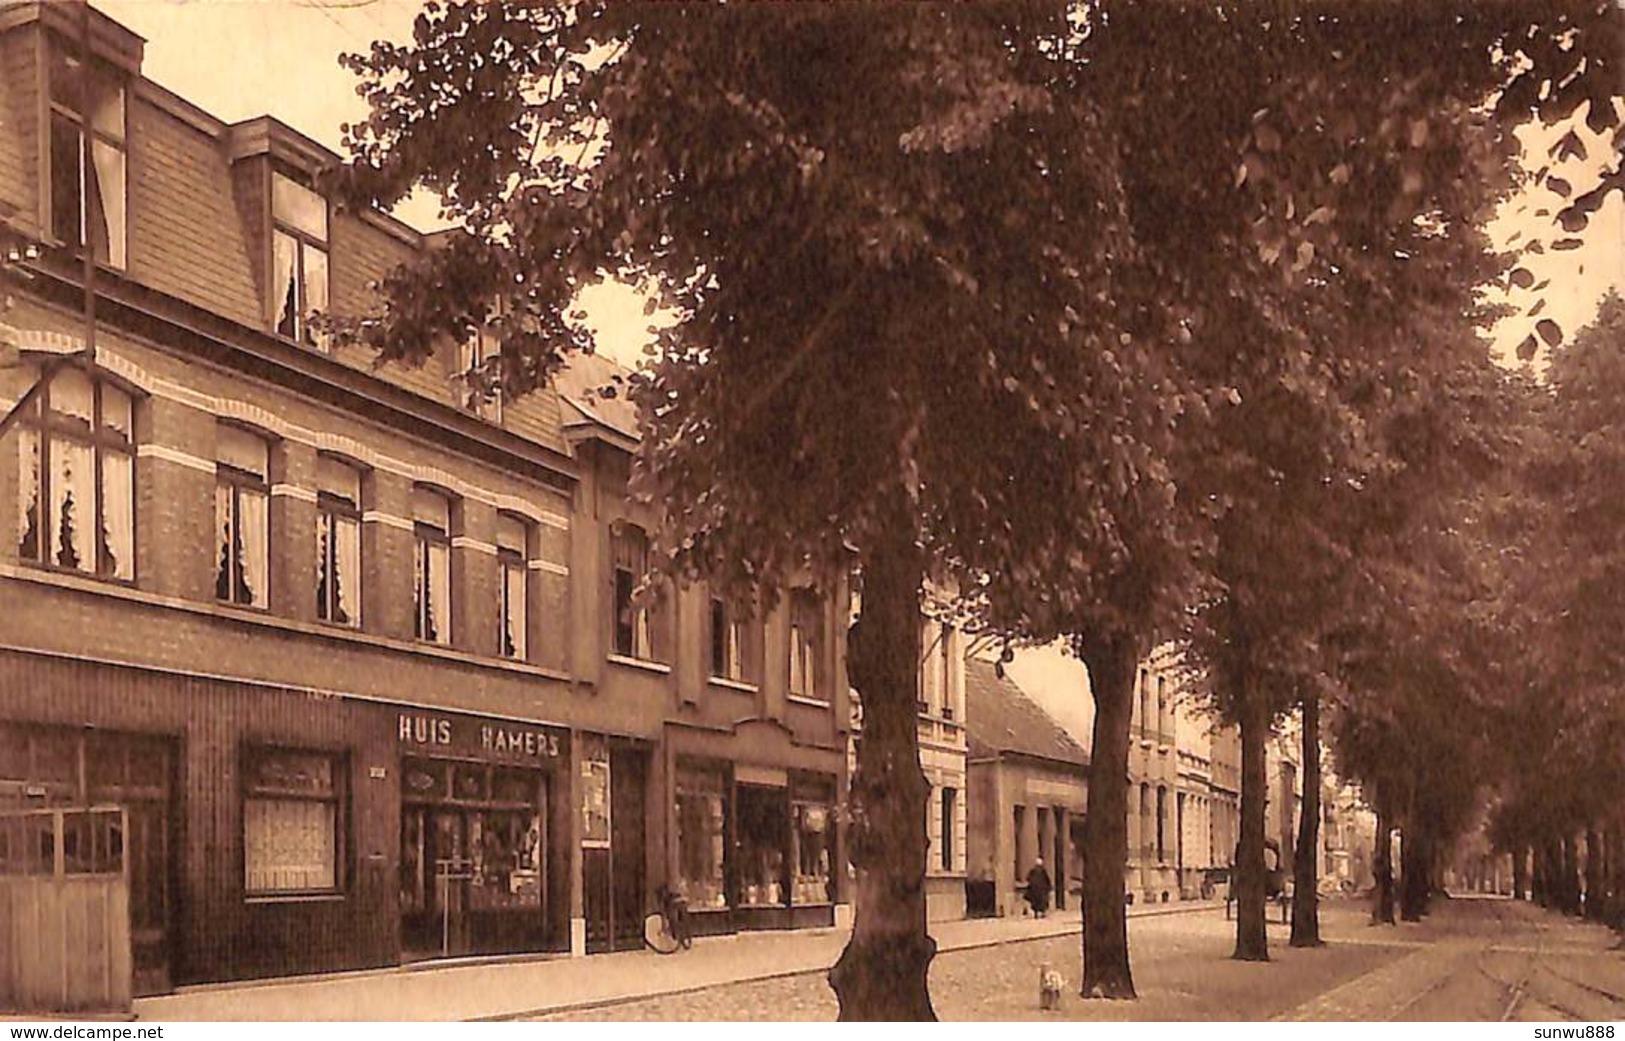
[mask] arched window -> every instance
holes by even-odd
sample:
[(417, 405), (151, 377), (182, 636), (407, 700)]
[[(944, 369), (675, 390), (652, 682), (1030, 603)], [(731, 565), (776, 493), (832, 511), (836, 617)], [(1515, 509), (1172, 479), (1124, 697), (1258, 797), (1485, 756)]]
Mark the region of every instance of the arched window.
[(19, 556), (46, 566), (127, 581), (135, 580), (134, 515), (133, 407), (130, 395), (108, 382), (72, 367), (57, 370), (20, 419)]
[(359, 628), (361, 616), (361, 473), (338, 459), (322, 455), (318, 462), (317, 567), (316, 597), (318, 618), (329, 623)]
[(452, 637), (451, 570), (450, 546), (451, 532), (451, 504), (445, 496), (428, 489), (414, 490), (412, 501), (415, 537), (414, 572), (414, 634), (418, 639), (449, 645)]

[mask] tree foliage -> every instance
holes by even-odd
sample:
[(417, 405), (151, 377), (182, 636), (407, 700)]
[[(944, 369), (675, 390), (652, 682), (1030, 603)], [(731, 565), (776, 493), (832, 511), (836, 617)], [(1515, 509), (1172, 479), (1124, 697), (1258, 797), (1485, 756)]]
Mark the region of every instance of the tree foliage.
[[(373, 116), (348, 134), (356, 159), (340, 178), (350, 197), (386, 205), (420, 184), (439, 192), (454, 228), (423, 260), (388, 277), (382, 310), (345, 330), (394, 358), (416, 359), (488, 322), (504, 341), (502, 381), (514, 393), (542, 384), (569, 351), (592, 347), (577, 304), (582, 289), (606, 277), (636, 283), (678, 315), (646, 369), (614, 389), (636, 400), (642, 430), (638, 487), (665, 513), (658, 546), (676, 574), (734, 587), (768, 585), (808, 562), (825, 574), (847, 566), (851, 548), (884, 596), (868, 588), (852, 668), (869, 716), (899, 714), (866, 733), (857, 786), (859, 817), (903, 851), (889, 870), (858, 828), (858, 934), (873, 970), (892, 957), (904, 997), (895, 1005), (847, 980), (843, 1015), (926, 1015), (919, 769), (914, 734), (902, 611), (916, 610), (921, 574), (938, 573), (972, 594), (990, 630), (1027, 637), (1074, 636), (1107, 706), (1126, 706), (1134, 658), (1198, 602), (1208, 655), (1248, 688), (1306, 672), (1341, 597), (1353, 550), (1347, 526), (1385, 508), (1374, 487), (1402, 465), (1400, 409), (1458, 366), (1429, 354), (1432, 328), (1477, 318), (1470, 288), (1502, 277), (1512, 259), (1490, 252), (1481, 226), (1518, 182), (1513, 124), (1588, 110), (1608, 131), (1619, 12), (1611, 3), (1245, 5), (1100, 2), (882, 6), (428, 3), (410, 42), (354, 58)], [(1097, 920), (1122, 914), (1104, 889), (1088, 901)], [(1127, 714), (1116, 713), (1098, 740), (1126, 741)], [(1122, 805), (1102, 805), (1090, 819), (1123, 821)]]

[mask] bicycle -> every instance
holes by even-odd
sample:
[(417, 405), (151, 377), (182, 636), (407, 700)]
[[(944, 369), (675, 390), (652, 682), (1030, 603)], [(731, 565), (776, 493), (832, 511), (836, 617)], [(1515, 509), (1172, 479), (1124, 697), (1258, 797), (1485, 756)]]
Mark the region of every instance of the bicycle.
[(691, 948), (693, 942), (690, 927), (686, 899), (662, 885), (657, 894), (658, 909), (645, 918), (644, 936), (647, 946), (660, 954), (670, 954)]

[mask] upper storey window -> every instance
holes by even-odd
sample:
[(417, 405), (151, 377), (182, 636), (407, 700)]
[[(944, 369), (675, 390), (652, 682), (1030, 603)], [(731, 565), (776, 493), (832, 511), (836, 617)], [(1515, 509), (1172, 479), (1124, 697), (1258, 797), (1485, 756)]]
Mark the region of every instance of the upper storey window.
[(623, 522), (612, 532), (613, 654), (648, 661), (662, 661), (665, 655), (664, 624), (658, 593), (640, 586), (649, 579), (649, 548), (646, 534), (637, 526)]
[(806, 588), (792, 589), (790, 597), (790, 638), (789, 693), (793, 696), (824, 701), (818, 665), (823, 648), (823, 606), (814, 590)]
[(451, 643), (450, 504), (446, 498), (432, 491), (418, 488), (413, 495), (415, 542), (414, 565), (414, 635), (419, 639), (444, 644)]
[(216, 597), (225, 602), (256, 607), (268, 607), (268, 445), (264, 440), (237, 428), (224, 425), (217, 428), (216, 541)]
[(454, 382), (461, 406), (491, 423), (500, 423), (502, 419), (501, 354), (500, 342), (491, 329), (482, 326), (468, 339), (458, 345), (456, 376)]
[(125, 392), (76, 368), (62, 368), (51, 379), (43, 396), (22, 416), (20, 440), (19, 556), (48, 566), (126, 581), (135, 580), (132, 400)]
[(308, 345), (325, 346), (324, 340), (311, 326), (311, 317), (327, 310), (329, 301), (328, 228), (328, 201), (309, 188), (280, 173), (272, 173), (273, 246), (273, 300), (275, 329), (278, 334)]
[[(95, 61), (87, 62), (60, 41), (53, 39), (50, 50), (49, 81), (50, 115), (50, 231), (56, 240), (81, 249), (88, 238), (97, 260), (122, 269), (126, 263), (126, 147), (124, 78), (111, 68)], [(88, 143), (89, 163), (84, 162)]]

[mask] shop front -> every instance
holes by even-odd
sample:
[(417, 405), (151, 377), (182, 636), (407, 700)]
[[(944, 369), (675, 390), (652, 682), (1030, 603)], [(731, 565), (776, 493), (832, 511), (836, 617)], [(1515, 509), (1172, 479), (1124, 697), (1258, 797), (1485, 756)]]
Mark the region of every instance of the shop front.
[(403, 959), (552, 950), (568, 946), (568, 801), (563, 770), (569, 755), (569, 734), (564, 730), (531, 724), (438, 712), (401, 711), (397, 720), (401, 809), (399, 869)]
[(674, 767), (674, 887), (686, 899), (696, 934), (707, 935), (746, 929), (779, 929), (834, 925), (835, 805), (838, 786), (834, 775), (679, 755)]

